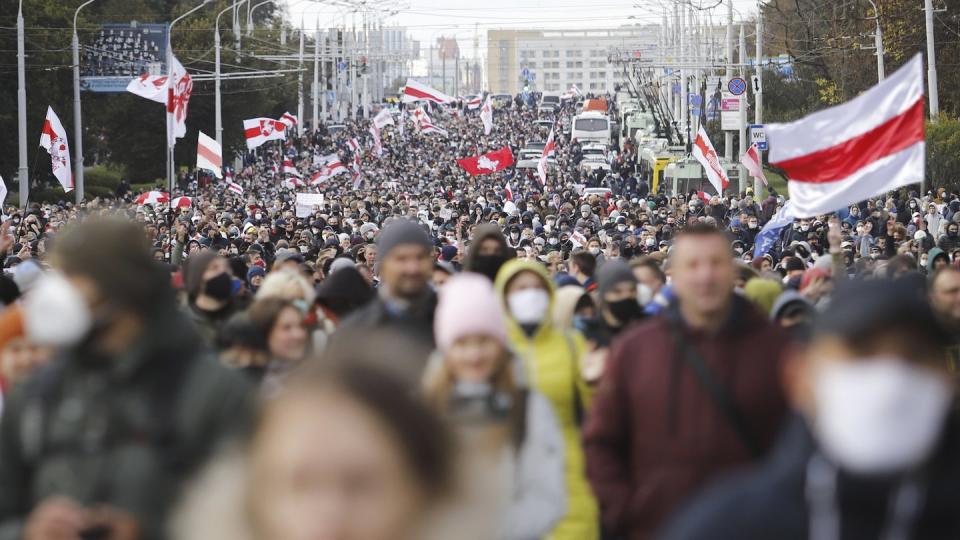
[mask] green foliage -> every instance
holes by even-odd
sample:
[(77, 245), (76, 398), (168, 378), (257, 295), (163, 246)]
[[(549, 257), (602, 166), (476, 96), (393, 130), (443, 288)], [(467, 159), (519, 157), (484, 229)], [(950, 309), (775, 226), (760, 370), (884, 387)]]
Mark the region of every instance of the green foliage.
[(926, 143), (927, 155), (926, 174), (928, 185), (935, 187), (947, 186), (956, 184), (960, 175), (960, 121), (955, 119), (943, 118), (936, 123), (927, 123), (926, 128)]
[(111, 191), (115, 191), (119, 185), (124, 174), (122, 170), (115, 167), (109, 167), (105, 165), (99, 165), (94, 167), (86, 168), (84, 172), (84, 187), (87, 192), (94, 187), (101, 187)]

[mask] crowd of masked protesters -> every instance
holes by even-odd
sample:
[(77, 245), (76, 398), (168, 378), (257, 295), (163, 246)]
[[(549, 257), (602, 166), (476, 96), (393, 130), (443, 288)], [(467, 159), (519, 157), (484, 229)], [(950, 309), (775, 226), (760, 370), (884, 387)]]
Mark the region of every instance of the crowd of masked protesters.
[[(610, 151), (606, 168), (581, 169), (583, 145), (565, 135), (573, 103), (550, 116), (557, 143), (545, 184), (533, 168), (470, 176), (455, 160), (509, 147), (514, 155), (549, 136), (533, 99), (499, 105), (487, 136), (477, 109), (410, 105), (381, 130), (381, 151), (362, 116), (333, 128), (329, 123), (237, 156), (242, 166), (229, 170), (242, 195), (203, 171), (181, 175), (176, 195), (191, 197), (189, 207), (134, 203), (138, 194), (122, 190), (117, 197), (7, 209), (0, 232), (0, 540), (335, 540), (960, 539), (960, 427), (956, 404), (960, 350), (960, 193), (956, 187), (893, 192), (784, 227), (767, 249), (756, 249), (757, 236), (786, 200), (777, 192), (673, 193), (639, 172), (637, 149), (629, 142)], [(314, 178), (334, 153), (347, 172)], [(421, 108), (446, 134), (421, 130), (414, 109)], [(323, 193), (323, 204), (297, 207), (296, 193)]]

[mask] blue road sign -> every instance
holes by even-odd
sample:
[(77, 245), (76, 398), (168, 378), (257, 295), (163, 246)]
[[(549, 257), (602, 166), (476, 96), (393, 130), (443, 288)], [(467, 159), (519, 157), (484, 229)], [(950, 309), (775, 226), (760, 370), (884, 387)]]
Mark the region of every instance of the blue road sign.
[(742, 78), (738, 77), (735, 77), (730, 79), (728, 83), (728, 89), (730, 93), (736, 96), (742, 95), (746, 91), (747, 87), (746, 81)]

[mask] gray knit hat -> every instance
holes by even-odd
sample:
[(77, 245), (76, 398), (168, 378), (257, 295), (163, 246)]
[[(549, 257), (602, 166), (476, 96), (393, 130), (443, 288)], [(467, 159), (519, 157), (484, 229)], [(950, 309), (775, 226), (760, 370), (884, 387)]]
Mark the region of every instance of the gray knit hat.
[(603, 263), (598, 270), (596, 274), (597, 291), (601, 298), (618, 284), (624, 282), (629, 282), (635, 286), (637, 281), (630, 266), (626, 262), (621, 259), (610, 259)]
[(429, 238), (422, 227), (411, 221), (404, 219), (397, 219), (391, 221), (380, 233), (377, 238), (378, 259), (386, 258), (391, 250), (400, 245), (412, 244), (421, 245), (428, 249), (432, 249), (433, 245)]

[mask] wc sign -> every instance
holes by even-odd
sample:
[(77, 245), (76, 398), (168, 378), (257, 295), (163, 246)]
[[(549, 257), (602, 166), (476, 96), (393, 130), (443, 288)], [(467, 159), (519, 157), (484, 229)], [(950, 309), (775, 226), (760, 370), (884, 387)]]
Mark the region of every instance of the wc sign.
[(757, 145), (758, 150), (765, 151), (768, 149), (768, 145), (764, 128), (764, 125), (760, 124), (754, 124), (749, 126), (750, 142)]

